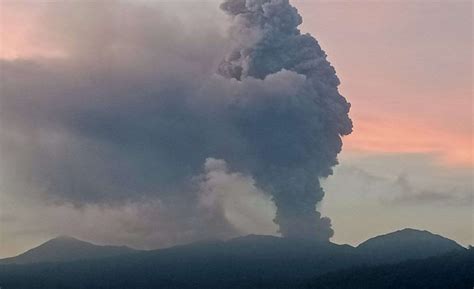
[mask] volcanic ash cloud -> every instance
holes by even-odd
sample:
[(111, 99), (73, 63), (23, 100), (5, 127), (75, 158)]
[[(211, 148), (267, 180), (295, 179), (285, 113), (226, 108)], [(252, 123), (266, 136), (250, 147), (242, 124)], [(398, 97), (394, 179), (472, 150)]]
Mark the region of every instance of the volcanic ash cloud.
[[(188, 12), (177, 9), (170, 13), (159, 3), (145, 8), (123, 2), (105, 2), (101, 5), (86, 5), (78, 2), (51, 4), (47, 17), (42, 18), (40, 34), (56, 41), (68, 57), (52, 60), (41, 58), (24, 61), (0, 61), (2, 73), (0, 151), (3, 157), (0, 169), (3, 190), (16, 197), (29, 196), (73, 204), (77, 207), (92, 205), (116, 206), (156, 199), (160, 211), (144, 221), (147, 229), (156, 214), (160, 224), (170, 224), (156, 227), (157, 242), (164, 236), (174, 235), (173, 242), (190, 241), (214, 236), (223, 237), (245, 233), (250, 224), (268, 224), (268, 222), (253, 222), (245, 217), (272, 219), (267, 212), (274, 209), (273, 204), (258, 212), (250, 198), (262, 203), (271, 198), (276, 206), (275, 222), (283, 236), (328, 240), (333, 234), (329, 219), (321, 217), (315, 206), (325, 196), (319, 180), (330, 175), (342, 146), (341, 136), (351, 133), (352, 125), (348, 115), (350, 106), (338, 91), (339, 80), (315, 38), (296, 29), (303, 20), (287, 0), (230, 0), (220, 5), (230, 21), (227, 38), (217, 31), (224, 19), (215, 20), (212, 25), (195, 15), (177, 19), (168, 16)], [(209, 165), (222, 164), (209, 171)], [(115, 33), (104, 33), (112, 29)]]
[(239, 80), (244, 83), (261, 79), (263, 83), (260, 91), (242, 93), (235, 101), (231, 114), (240, 135), (244, 138), (251, 165), (247, 166), (259, 186), (272, 195), (277, 208), (275, 222), (279, 225), (282, 235), (288, 237), (307, 237), (326, 240), (333, 235), (329, 219), (323, 218), (315, 209), (316, 204), (323, 199), (324, 192), (320, 185), (319, 178), (326, 177), (332, 173), (332, 167), (337, 164), (337, 154), (341, 151), (342, 143), (341, 136), (351, 134), (352, 124), (348, 116), (350, 105), (338, 91), (339, 82), (334, 69), (327, 60), (317, 41), (308, 34), (301, 34), (297, 27), (303, 21), (296, 9), (284, 0), (246, 0), (229, 0), (222, 3), (221, 8), (233, 18), (230, 33), (233, 43), (231, 49), (219, 67), (219, 74), (227, 78)]

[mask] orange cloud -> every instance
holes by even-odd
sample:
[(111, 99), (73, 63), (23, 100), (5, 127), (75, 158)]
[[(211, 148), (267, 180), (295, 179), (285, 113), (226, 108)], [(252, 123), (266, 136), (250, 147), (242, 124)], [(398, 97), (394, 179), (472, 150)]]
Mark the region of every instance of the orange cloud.
[(437, 161), (445, 165), (474, 167), (473, 157), (472, 134), (463, 134), (459, 132), (452, 132), (434, 127), (429, 124), (413, 123), (406, 120), (380, 119), (355, 119), (355, 125), (354, 132), (344, 140), (345, 150), (354, 152), (373, 153), (414, 153), (431, 154), (435, 156)]
[(65, 57), (64, 51), (54, 46), (50, 42), (46, 31), (41, 31), (41, 16), (46, 3), (38, 5), (28, 5), (28, 3), (4, 2), (0, 2), (0, 59), (9, 59), (7, 60), (41, 57), (52, 58)]

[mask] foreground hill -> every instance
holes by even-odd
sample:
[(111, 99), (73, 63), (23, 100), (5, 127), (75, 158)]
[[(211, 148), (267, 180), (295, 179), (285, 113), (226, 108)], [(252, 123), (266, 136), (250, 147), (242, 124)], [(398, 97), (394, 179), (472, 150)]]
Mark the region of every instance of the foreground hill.
[(245, 288), (254, 282), (261, 284), (290, 282), (300, 282), (310, 277), (363, 263), (363, 261), (353, 247), (328, 243), (317, 243), (304, 240), (292, 240), (267, 236), (249, 236), (226, 241), (206, 242), (152, 251), (142, 252), (98, 260), (87, 260), (74, 262), (0, 266), (0, 286), (11, 289), (20, 288), (30, 289), (39, 288), (54, 289), (59, 288), (174, 288)]
[(394, 263), (410, 259), (420, 259), (444, 254), (453, 251), (461, 251), (466, 249), (454, 241), (444, 237), (425, 231), (410, 229), (404, 229), (398, 231), (372, 238), (360, 244), (357, 248), (359, 251), (368, 256), (376, 263)]
[[(0, 286), (11, 289), (60, 288), (68, 289), (85, 288), (89, 289), (142, 288), (224, 288), (228, 289), (263, 288), (303, 288), (308, 284), (324, 284), (315, 278), (333, 272), (358, 268), (366, 268), (383, 263), (380, 259), (375, 259), (364, 250), (346, 245), (339, 245), (327, 242), (317, 242), (309, 240), (288, 239), (270, 236), (251, 235), (226, 241), (204, 242), (152, 251), (140, 251), (128, 254), (100, 259), (69, 262), (20, 265), (0, 265)], [(455, 250), (460, 258), (466, 254), (467, 249)], [(464, 271), (454, 271), (462, 277)], [(412, 259), (413, 255), (408, 255), (405, 259)], [(373, 273), (367, 273), (369, 277)], [(400, 255), (405, 251), (401, 250)]]
[(126, 246), (99, 246), (70, 237), (65, 236), (61, 236), (48, 241), (39, 246), (29, 250), (15, 257), (0, 259), (0, 264), (24, 264), (46, 262), (62, 262), (89, 259), (97, 259), (131, 253), (136, 251)]
[(464, 252), (459, 251), (444, 255), (420, 260), (413, 260), (391, 265), (383, 265), (368, 267), (362, 267), (330, 273), (304, 283), (300, 288), (337, 289), (398, 289), (403, 288), (412, 289), (470, 289), (474, 288), (474, 250), (471, 249)]

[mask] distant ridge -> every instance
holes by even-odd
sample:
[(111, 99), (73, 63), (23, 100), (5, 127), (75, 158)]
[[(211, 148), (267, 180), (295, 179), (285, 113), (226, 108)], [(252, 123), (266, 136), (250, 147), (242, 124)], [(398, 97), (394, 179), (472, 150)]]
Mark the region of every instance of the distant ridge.
[[(187, 251), (199, 247), (208, 247), (208, 253), (219, 253), (228, 254), (235, 250), (252, 255), (278, 255), (284, 252), (300, 255), (315, 255), (319, 258), (323, 255), (340, 253), (352, 255), (357, 255), (359, 260), (365, 260), (364, 262), (379, 264), (384, 263), (394, 263), (405, 260), (426, 258), (443, 254), (454, 251), (467, 250), (454, 241), (428, 231), (408, 228), (371, 238), (354, 248), (349, 245), (338, 245), (328, 242), (318, 242), (302, 239), (288, 239), (275, 236), (259, 235), (247, 235), (224, 241), (217, 240), (205, 242), (200, 242), (163, 249), (150, 251), (151, 254), (159, 254), (163, 251)], [(0, 259), (0, 264), (23, 264), (47, 262), (62, 262), (92, 259), (97, 259), (139, 252), (126, 246), (100, 246), (68, 236), (59, 236), (14, 257)]]
[(374, 237), (360, 244), (357, 248), (363, 253), (371, 257), (372, 261), (379, 263), (393, 263), (405, 260), (426, 258), (445, 254), (454, 251), (466, 250), (467, 249), (452, 240), (430, 232), (425, 230), (420, 230), (409, 228)]
[(46, 262), (60, 262), (102, 258), (114, 256), (135, 252), (135, 250), (125, 246), (101, 246), (93, 244), (68, 236), (59, 236), (25, 252), (17, 256), (3, 259), (0, 259), (0, 264), (24, 264)]
[[(212, 240), (149, 251), (139, 251), (129, 254), (131, 249), (124, 247), (98, 246), (69, 237), (56, 238), (15, 258), (29, 264), (33, 259), (36, 264), (0, 265), (0, 286), (11, 289), (84, 289), (162, 288), (173, 289), (217, 288), (236, 289), (286, 289), (290, 288), (355, 289), (405, 288), (414, 289), (473, 289), (464, 285), (469, 283), (472, 270), (472, 250), (467, 249), (448, 239), (430, 232), (411, 229), (405, 229), (370, 239), (356, 247), (306, 239), (284, 238), (272, 236), (250, 235), (224, 241)], [(120, 248), (113, 258), (104, 248)], [(61, 262), (73, 259), (86, 259), (78, 262)], [(400, 265), (390, 265), (399, 261), (407, 261)], [(370, 277), (373, 286), (364, 281)], [(37, 263), (47, 258), (50, 263)], [(298, 288), (294, 284), (304, 284)], [(438, 256), (433, 259), (425, 256)]]

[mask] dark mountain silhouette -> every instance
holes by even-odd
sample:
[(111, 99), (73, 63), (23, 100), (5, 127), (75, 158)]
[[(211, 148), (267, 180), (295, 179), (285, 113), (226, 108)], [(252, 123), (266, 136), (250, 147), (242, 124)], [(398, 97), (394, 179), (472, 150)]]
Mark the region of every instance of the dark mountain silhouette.
[(7, 288), (46, 288), (50, 289), (59, 288), (200, 288), (245, 288), (254, 282), (261, 284), (292, 282), (296, 283), (321, 274), (361, 264), (363, 258), (359, 256), (355, 248), (347, 245), (338, 245), (327, 242), (316, 242), (308, 240), (287, 239), (277, 237), (252, 235), (225, 241), (216, 241), (202, 242), (153, 251), (145, 251), (97, 260), (88, 260), (72, 262), (0, 266), (0, 286)]
[(357, 248), (364, 254), (369, 256), (373, 262), (380, 263), (393, 263), (411, 259), (420, 259), (444, 254), (453, 251), (466, 249), (454, 241), (438, 235), (425, 231), (407, 228), (405, 229), (379, 236), (372, 238), (360, 244)]
[(96, 245), (67, 236), (61, 236), (46, 242), (15, 257), (0, 259), (0, 264), (24, 264), (46, 262), (60, 262), (89, 259), (96, 259), (120, 255), (135, 252), (135, 250), (125, 246), (102, 246)]
[[(20, 288), (46, 288), (50, 289), (61, 288), (67, 289), (84, 288), (92, 289), (107, 288), (111, 289), (120, 288), (228, 288), (266, 288), (303, 288), (307, 285), (334, 282), (331, 272), (340, 272), (349, 278), (361, 270), (376, 279), (378, 268), (370, 267), (386, 263), (380, 258), (374, 258), (372, 253), (368, 255), (366, 247), (373, 241), (357, 248), (347, 245), (339, 245), (328, 242), (317, 242), (313, 240), (282, 238), (271, 236), (250, 235), (226, 241), (208, 241), (150, 251), (138, 251), (127, 254), (99, 259), (64, 262), (18, 265), (0, 265), (0, 286), (11, 289)], [(417, 234), (404, 245), (418, 247), (431, 238), (438, 240), (438, 235)], [(467, 254), (467, 249), (458, 250), (455, 246), (454, 264)], [(409, 253), (413, 249), (400, 247), (400, 255), (404, 256), (405, 249)], [(393, 267), (399, 270), (396, 276), (404, 276), (403, 267)], [(455, 265), (448, 268), (456, 274), (465, 274), (462, 270), (457, 273)], [(414, 254), (407, 254), (404, 260), (414, 258)], [(379, 249), (381, 253), (385, 254), (383, 243)], [(412, 274), (410, 278), (415, 278), (420, 272)], [(394, 244), (387, 243), (390, 250)], [(424, 263), (415, 263), (414, 267), (419, 266)], [(416, 236), (422, 236), (418, 242)], [(308, 288), (319, 288), (319, 285)], [(401, 233), (395, 232), (395, 237)], [(394, 262), (390, 257), (388, 262)]]

